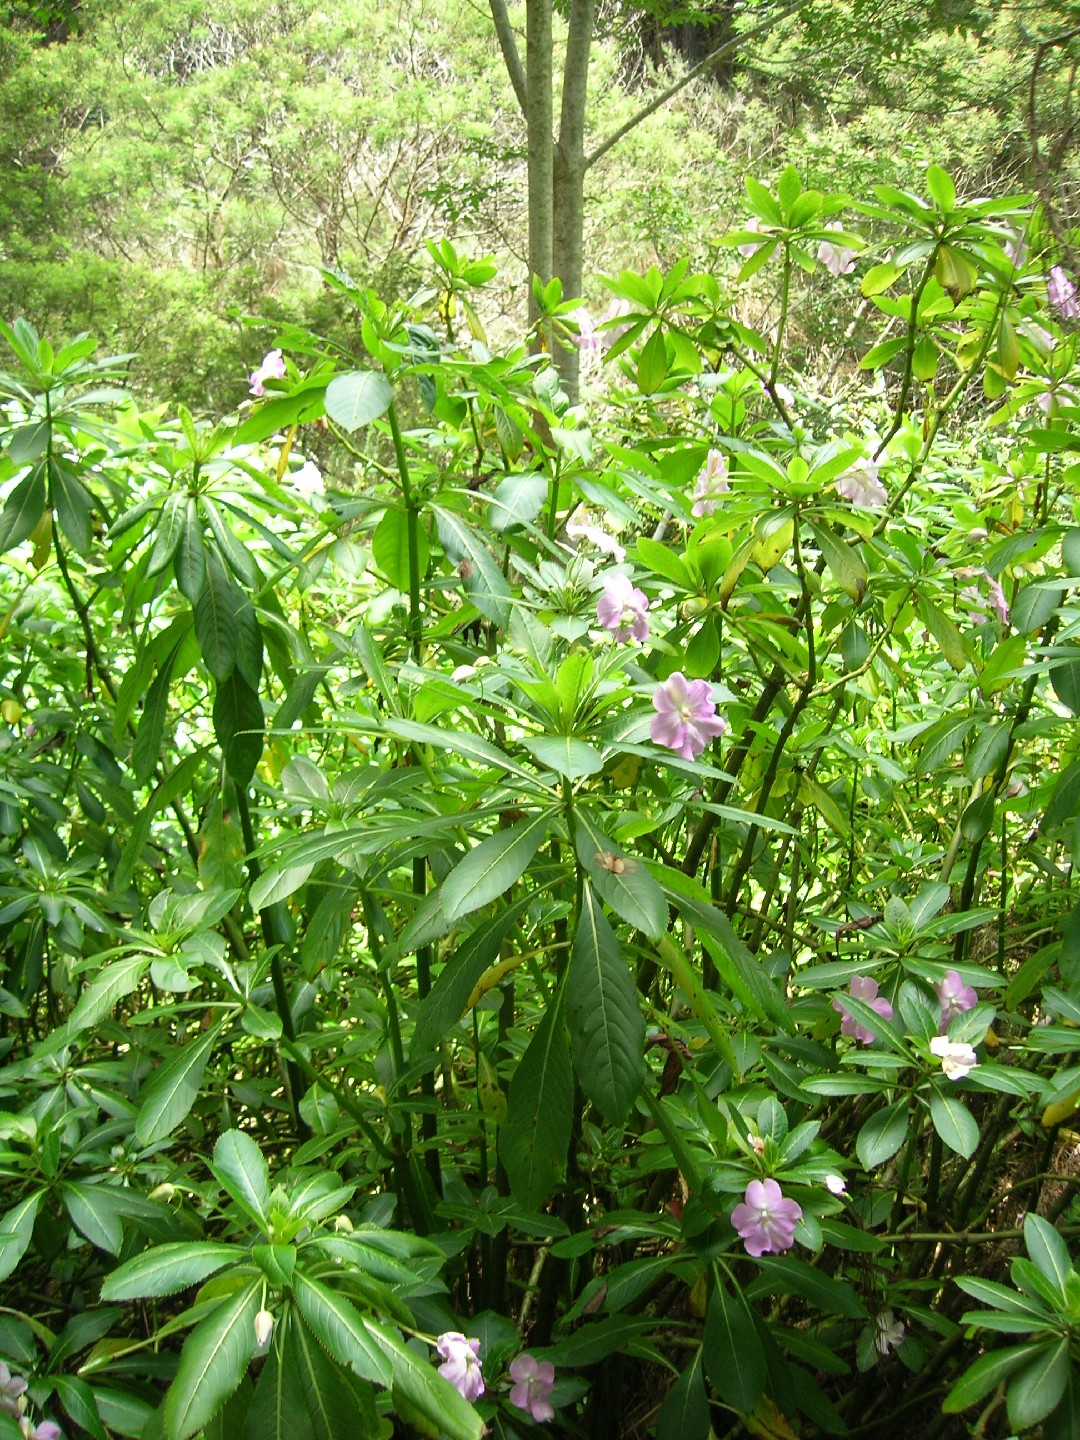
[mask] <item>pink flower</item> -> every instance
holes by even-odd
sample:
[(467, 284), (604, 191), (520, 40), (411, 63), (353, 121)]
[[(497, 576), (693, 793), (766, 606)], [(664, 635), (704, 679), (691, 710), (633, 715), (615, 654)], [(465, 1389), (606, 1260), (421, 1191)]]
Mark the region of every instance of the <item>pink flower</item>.
[(35, 1426), (24, 1416), (21, 1421), (21, 1427), (25, 1440), (62, 1440), (62, 1433), (58, 1425), (51, 1421), (43, 1421)]
[(554, 1410), (549, 1399), (554, 1383), (554, 1366), (549, 1362), (538, 1362), (528, 1353), (518, 1356), (509, 1367), (510, 1378), (514, 1381), (510, 1394), (511, 1404), (530, 1413), (534, 1421), (541, 1423), (554, 1418)]
[(6, 1363), (0, 1360), (0, 1412), (16, 1418), (22, 1414), (19, 1401), (28, 1388), (28, 1382), (23, 1376), (13, 1375)]
[(749, 1255), (759, 1257), (764, 1253), (780, 1253), (793, 1247), (795, 1227), (802, 1217), (802, 1209), (796, 1201), (783, 1197), (780, 1185), (775, 1180), (767, 1179), (763, 1181), (754, 1180), (747, 1185), (743, 1202), (735, 1206), (731, 1216), (732, 1223), (742, 1240)]
[(468, 1402), (473, 1402), (484, 1394), (485, 1386), (479, 1357), (480, 1343), (479, 1339), (469, 1339), (459, 1332), (445, 1332), (437, 1338), (436, 1350), (446, 1361), (438, 1367), (439, 1372)]
[(688, 682), (682, 672), (674, 672), (654, 691), (653, 704), (656, 711), (650, 726), (650, 735), (653, 742), (676, 752), (685, 760), (694, 760), (704, 751), (711, 740), (724, 734), (727, 728), (726, 720), (716, 715), (711, 686), (701, 678)]
[(1028, 249), (1025, 239), (1018, 235), (1009, 238), (1004, 245), (1004, 253), (1015, 269), (1020, 270), (1028, 263)]
[[(823, 240), (818, 247), (817, 260), (836, 277), (847, 275), (854, 271), (857, 252), (851, 248), (837, 245), (827, 240)], [(842, 227), (838, 225), (831, 225), (825, 228), (831, 231), (842, 233)]]
[(835, 1174), (827, 1174), (825, 1178), (824, 1182), (827, 1189), (835, 1196), (843, 1196), (846, 1192), (846, 1183), (842, 1176)]
[(648, 599), (640, 589), (635, 588), (627, 576), (619, 572), (614, 572), (605, 579), (603, 593), (597, 603), (597, 619), (602, 626), (612, 632), (616, 641), (622, 643), (632, 637), (641, 643), (648, 637), (649, 628), (645, 613), (649, 607)]
[[(865, 1003), (887, 1022), (893, 1019), (893, 1008), (887, 1000), (878, 996), (879, 983), (870, 976), (852, 976), (849, 989), (850, 996)], [(872, 1030), (858, 1022), (845, 1006), (841, 998), (835, 997), (832, 1003), (832, 1008), (842, 1014), (841, 1033), (865, 1044), (872, 1044), (876, 1037)]]
[(1008, 604), (1000, 583), (993, 577), (988, 575), (988, 589), (991, 604), (1002, 625), (1008, 624), (1010, 612)]
[(1051, 267), (1047, 288), (1048, 301), (1058, 312), (1062, 319), (1073, 320), (1080, 317), (1080, 305), (1076, 297), (1077, 293), (1075, 284), (1071, 281), (1062, 266), (1055, 265)]
[(274, 349), (266, 354), (260, 366), (250, 376), (250, 393), (255, 396), (260, 397), (265, 394), (265, 381), (271, 379), (283, 379), (287, 373), (281, 349)]
[(955, 1016), (970, 1010), (978, 1003), (978, 994), (974, 988), (964, 984), (960, 974), (954, 969), (949, 969), (936, 989), (941, 1006), (940, 1032), (944, 1033)]
[(600, 317), (596, 326), (603, 349), (607, 349), (619, 339), (629, 329), (629, 325), (614, 323), (631, 313), (631, 305), (626, 299), (618, 298), (612, 300)]
[(867, 509), (879, 508), (886, 503), (887, 497), (886, 492), (878, 477), (878, 468), (873, 462), (861, 457), (835, 482), (835, 489), (839, 495), (850, 500), (856, 508)]
[[(764, 242), (740, 244), (737, 248), (740, 254), (747, 258), (753, 256)], [(751, 218), (744, 226), (744, 230), (755, 233), (760, 233), (762, 229), (762, 221), (756, 216)]]
[(697, 478), (692, 507), (692, 515), (696, 517), (712, 515), (718, 507), (721, 495), (730, 491), (725, 459), (717, 449), (710, 449), (706, 461)]

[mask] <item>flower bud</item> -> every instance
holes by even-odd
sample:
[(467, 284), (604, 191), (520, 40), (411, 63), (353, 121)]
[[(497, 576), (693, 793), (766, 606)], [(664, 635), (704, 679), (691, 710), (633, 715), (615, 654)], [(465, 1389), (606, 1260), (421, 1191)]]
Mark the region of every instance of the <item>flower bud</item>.
[(333, 1220), (333, 1228), (340, 1233), (353, 1233), (354, 1227), (348, 1216), (344, 1214), (340, 1214)]
[(265, 1309), (260, 1309), (254, 1320), (254, 1328), (257, 1348), (259, 1352), (265, 1351), (269, 1344), (274, 1324), (274, 1316)]

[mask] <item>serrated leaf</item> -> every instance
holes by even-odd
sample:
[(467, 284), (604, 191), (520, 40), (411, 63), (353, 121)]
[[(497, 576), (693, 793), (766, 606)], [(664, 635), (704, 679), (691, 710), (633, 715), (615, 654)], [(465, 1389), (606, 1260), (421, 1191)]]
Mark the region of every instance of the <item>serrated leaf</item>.
[(34, 467), (9, 495), (0, 516), (0, 554), (31, 537), (46, 509), (47, 491), (44, 465), (40, 464)]
[(668, 925), (668, 903), (660, 886), (642, 862), (625, 855), (600, 828), (590, 810), (582, 808), (575, 811), (575, 839), (578, 858), (596, 892), (624, 920), (655, 940), (665, 933)]
[(347, 1298), (303, 1272), (295, 1275), (294, 1294), (301, 1313), (317, 1339), (338, 1362), (361, 1377), (387, 1387), (392, 1383), (393, 1365), (383, 1344), (379, 1343), (379, 1328), (364, 1318)]
[(447, 919), (453, 921), (485, 905), (507, 891), (524, 873), (547, 834), (550, 818), (546, 811), (541, 811), (509, 828), (487, 838), (469, 852), (447, 877), (442, 886), (442, 910)]
[(514, 1197), (526, 1211), (537, 1212), (557, 1185), (565, 1167), (571, 1131), (573, 1099), (573, 1069), (560, 996), (546, 1008), (537, 1031), (513, 1073), (508, 1096), (507, 1118), (499, 1133), (499, 1152), (507, 1172)]
[(967, 1159), (973, 1154), (978, 1144), (979, 1130), (977, 1122), (961, 1101), (955, 1097), (932, 1090), (930, 1097), (930, 1114), (935, 1129), (944, 1144), (950, 1149)]
[(710, 1297), (702, 1339), (702, 1348), (705, 1370), (712, 1384), (722, 1399), (744, 1417), (752, 1412), (763, 1394), (767, 1375), (766, 1358), (756, 1327), (741, 1294), (733, 1297), (721, 1283), (717, 1282)]
[(700, 1348), (694, 1358), (669, 1391), (656, 1417), (656, 1440), (709, 1440), (711, 1429), (707, 1392), (704, 1381), (702, 1352)]
[(165, 1428), (167, 1440), (187, 1440), (205, 1427), (238, 1387), (256, 1348), (254, 1321), (261, 1304), (261, 1282), (253, 1282), (225, 1300), (193, 1330), (183, 1347), (176, 1374), (169, 1388), (165, 1404)]
[(449, 559), (458, 566), (466, 593), (484, 616), (502, 629), (508, 624), (511, 605), (511, 593), (508, 583), (483, 542), (456, 512), (433, 503), (430, 507), (436, 518), (440, 540)]
[(1040, 1343), (997, 1350), (980, 1357), (970, 1366), (953, 1386), (942, 1403), (942, 1410), (948, 1414), (957, 1413), (977, 1403), (1009, 1375), (1044, 1348)]
[(220, 1034), (220, 1026), (216, 1026), (198, 1039), (190, 1041), (162, 1065), (142, 1091), (136, 1123), (136, 1136), (142, 1146), (150, 1146), (171, 1133), (185, 1118), (197, 1098), (207, 1063)]
[[(518, 526), (528, 525), (535, 521), (548, 497), (549, 485), (547, 477), (542, 473), (531, 471), (510, 475), (498, 485), (492, 495), (489, 514), (492, 528), (499, 532)], [(496, 421), (501, 412), (496, 409)]]
[(237, 784), (244, 786), (248, 784), (262, 755), (264, 718), (259, 695), (238, 670), (233, 670), (225, 680), (218, 682), (213, 707), (213, 725), (228, 771)]
[(38, 1193), (26, 1198), (7, 1212), (0, 1221), (0, 1281), (6, 1280), (13, 1272), (29, 1247), (33, 1233), (33, 1229), (42, 1195)]
[(421, 1001), (417, 1014), (410, 1054), (412, 1064), (431, 1054), (450, 1028), (458, 1022), (478, 981), (498, 958), (503, 942), (520, 918), (528, 903), (525, 898), (490, 921), (484, 922), (449, 953), (441, 971), (427, 996)]
[(1006, 1399), (1010, 1423), (1018, 1431), (1024, 1431), (1046, 1417), (1054, 1410), (1065, 1391), (1071, 1373), (1070, 1340), (1065, 1336), (1055, 1343), (1045, 1346), (1014, 1375), (1007, 1386)]
[(194, 606), (195, 633), (204, 662), (215, 680), (225, 680), (236, 664), (238, 645), (237, 611), (245, 601), (243, 593), (233, 584), (215, 550), (207, 551), (207, 570), (205, 583)]
[(634, 981), (613, 932), (597, 900), (590, 882), (583, 882), (581, 903), (567, 977), (568, 1020), (575, 1066), (582, 1089), (609, 1124), (620, 1124), (628, 1115), (644, 1078), (644, 1047), (645, 1029)]
[(1024, 1222), (1024, 1238), (1029, 1257), (1041, 1273), (1053, 1283), (1063, 1300), (1066, 1282), (1073, 1269), (1067, 1246), (1052, 1224), (1038, 1215), (1028, 1212)]
[(856, 1151), (863, 1168), (870, 1170), (882, 1164), (896, 1154), (908, 1134), (909, 1119), (906, 1099), (902, 1100), (870, 1117), (862, 1126), (856, 1140)]
[(267, 1163), (259, 1147), (253, 1139), (244, 1132), (233, 1129), (221, 1135), (215, 1145), (212, 1168), (219, 1181), (231, 1196), (257, 1224), (267, 1227), (270, 1199), (270, 1184)]
[(202, 1282), (229, 1264), (245, 1258), (245, 1251), (240, 1247), (203, 1240), (198, 1242), (175, 1242), (156, 1246), (126, 1262), (111, 1273), (102, 1284), (101, 1298), (106, 1301), (122, 1301), (142, 1298), (170, 1296)]
[(186, 599), (194, 606), (202, 591), (206, 573), (206, 557), (198, 502), (194, 496), (187, 496), (183, 511), (182, 527), (174, 556), (174, 571), (178, 587)]

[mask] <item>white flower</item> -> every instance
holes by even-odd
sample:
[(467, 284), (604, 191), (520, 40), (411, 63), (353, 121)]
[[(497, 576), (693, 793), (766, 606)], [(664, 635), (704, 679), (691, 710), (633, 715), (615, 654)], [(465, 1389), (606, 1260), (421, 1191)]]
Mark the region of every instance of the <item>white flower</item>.
[(257, 1352), (262, 1353), (268, 1348), (274, 1325), (274, 1316), (265, 1309), (260, 1309), (255, 1318), (254, 1324)]
[(286, 482), (300, 499), (309, 504), (313, 504), (316, 496), (322, 496), (325, 490), (323, 477), (319, 469), (311, 460), (306, 460), (299, 470), (286, 474)]
[(626, 550), (615, 537), (605, 530), (591, 523), (586, 519), (576, 518), (568, 521), (566, 525), (566, 536), (572, 541), (584, 540), (604, 554), (611, 555), (617, 565), (625, 560)]
[(968, 1075), (978, 1062), (976, 1053), (973, 1047), (965, 1043), (950, 1041), (946, 1036), (936, 1036), (930, 1040), (929, 1047), (932, 1053), (940, 1059), (943, 1071), (950, 1080), (958, 1080)]
[(827, 1174), (824, 1179), (825, 1187), (834, 1195), (839, 1196), (846, 1193), (846, 1183), (842, 1176), (835, 1174)]
[(856, 508), (867, 509), (878, 509), (886, 503), (887, 494), (878, 477), (878, 468), (872, 461), (860, 457), (835, 483), (835, 488), (838, 494), (851, 501)]
[(902, 1321), (898, 1321), (891, 1309), (883, 1312), (874, 1318), (874, 1346), (880, 1355), (885, 1356), (900, 1345), (905, 1335), (905, 1327)]

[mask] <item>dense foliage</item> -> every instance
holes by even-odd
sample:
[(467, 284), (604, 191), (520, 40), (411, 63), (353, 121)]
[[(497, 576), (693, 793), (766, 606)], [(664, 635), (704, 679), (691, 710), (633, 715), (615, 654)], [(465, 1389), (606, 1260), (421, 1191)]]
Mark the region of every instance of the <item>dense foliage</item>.
[[(881, 184), (867, 203), (803, 188), (792, 168), (771, 189), (750, 179), (739, 228), (724, 238), (742, 285), (776, 283), (776, 312), (751, 327), (716, 276), (680, 263), (605, 278), (613, 312), (600, 327), (548, 286), (532, 344), (488, 341), (493, 265), (431, 244), (424, 288), (408, 303), (324, 272), (347, 342), (283, 324), (269, 354), (250, 341), (251, 399), (216, 424), (124, 388), (131, 357), (100, 358), (88, 337), (55, 349), (23, 319), (4, 326), (0, 842), (0, 1155), (5, 1201), (0, 1226), (0, 1434), (186, 1437), (499, 1434), (658, 1435), (1075, 1435), (1080, 1427), (1073, 1164), (1080, 950), (1071, 881), (1080, 818), (1076, 323), (1080, 307), (1051, 226), (1025, 197), (968, 201), (932, 166), (921, 194)], [(805, 315), (860, 288), (869, 336), (860, 361), (815, 381), (805, 362)], [(580, 343), (593, 403), (569, 408), (549, 356)]]

